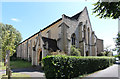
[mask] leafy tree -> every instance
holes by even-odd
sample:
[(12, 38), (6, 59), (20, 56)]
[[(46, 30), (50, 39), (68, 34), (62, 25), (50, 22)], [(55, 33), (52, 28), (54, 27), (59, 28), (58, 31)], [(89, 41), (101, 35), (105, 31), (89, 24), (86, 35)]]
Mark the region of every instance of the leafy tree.
[(120, 15), (120, 1), (118, 2), (109, 2), (111, 1), (107, 2), (103, 2), (99, 0), (97, 3), (93, 4), (95, 7), (93, 10), (93, 14), (94, 13), (98, 14), (95, 16), (99, 16), (101, 18), (108, 18), (117, 19)]
[(15, 29), (12, 25), (4, 24), (0, 23), (1, 30), (2, 32), (1, 33), (3, 34), (0, 35), (1, 41), (1, 46), (2, 52), (1, 50), (3, 59), (5, 59), (7, 49), (8, 50), (10, 50), (10, 56), (11, 56), (15, 53), (17, 45), (22, 39), (20, 32)]
[(116, 42), (117, 52), (120, 52), (120, 33), (117, 34)]
[(15, 42), (15, 39), (16, 37), (14, 33), (10, 33), (10, 31), (5, 31), (3, 35), (4, 35), (2, 39), (2, 54), (4, 59), (6, 55), (6, 51), (9, 50), (10, 50), (10, 55), (14, 55), (13, 54), (15, 51), (15, 44), (14, 46)]
[(2, 42), (2, 37), (1, 39), (2, 33), (2, 28), (0, 27), (0, 61), (2, 61), (2, 53), (1, 52), (2, 52), (1, 48)]

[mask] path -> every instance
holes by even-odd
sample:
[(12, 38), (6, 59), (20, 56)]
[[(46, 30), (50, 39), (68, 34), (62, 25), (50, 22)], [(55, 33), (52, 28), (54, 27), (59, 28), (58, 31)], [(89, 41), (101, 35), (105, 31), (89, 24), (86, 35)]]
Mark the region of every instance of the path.
[(84, 78), (81, 79), (119, 79), (120, 75), (120, 65), (119, 64), (115, 64), (103, 70), (101, 70), (92, 74), (89, 75)]
[(33, 68), (26, 68), (22, 69), (15, 69), (11, 71), (18, 73), (27, 74), (31, 76), (32, 77), (40, 77), (38, 78), (42, 77), (40, 78), (45, 78), (44, 73), (43, 71), (37, 70)]
[[(33, 78), (31, 79), (41, 79), (39, 78), (45, 79), (44, 72), (35, 68), (34, 68), (30, 67), (32, 68), (27, 68), (17, 69), (13, 69), (12, 72), (18, 73), (25, 74), (29, 75), (31, 78), (29, 79)], [(6, 71), (5, 70), (1, 70), (0, 73), (0, 75), (5, 74)], [(1, 79), (1, 78), (0, 77), (0, 79)]]

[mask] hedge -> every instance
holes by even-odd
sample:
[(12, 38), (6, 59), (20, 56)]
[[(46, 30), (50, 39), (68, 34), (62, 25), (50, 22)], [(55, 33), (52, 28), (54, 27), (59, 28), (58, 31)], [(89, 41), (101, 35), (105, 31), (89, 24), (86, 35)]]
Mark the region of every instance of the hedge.
[(71, 78), (78, 77), (80, 75), (86, 74), (99, 70), (103, 69), (113, 64), (115, 60), (114, 59), (113, 57), (84, 57), (78, 56), (80, 57), (76, 56), (45, 56), (47, 57), (43, 58), (42, 63), (43, 61), (44, 70), (46, 78), (59, 78), (57, 77), (62, 78), (62, 77), (67, 78)]

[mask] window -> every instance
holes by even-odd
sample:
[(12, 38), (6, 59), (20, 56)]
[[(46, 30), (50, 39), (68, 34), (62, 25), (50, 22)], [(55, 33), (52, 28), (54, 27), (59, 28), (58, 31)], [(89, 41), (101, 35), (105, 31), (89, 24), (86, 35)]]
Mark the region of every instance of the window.
[(88, 27), (88, 46), (90, 43), (90, 29)]
[(72, 41), (72, 45), (76, 45), (75, 44), (76, 37), (74, 32), (71, 37)]
[(86, 44), (86, 28), (84, 24), (84, 38)]

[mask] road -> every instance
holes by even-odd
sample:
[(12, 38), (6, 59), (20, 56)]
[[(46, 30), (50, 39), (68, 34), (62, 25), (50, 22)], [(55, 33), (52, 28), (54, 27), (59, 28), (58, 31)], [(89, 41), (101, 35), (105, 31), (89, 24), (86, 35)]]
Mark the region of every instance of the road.
[(103, 70), (101, 70), (89, 75), (84, 78), (81, 79), (119, 79), (120, 75), (120, 65), (119, 64), (115, 64)]

